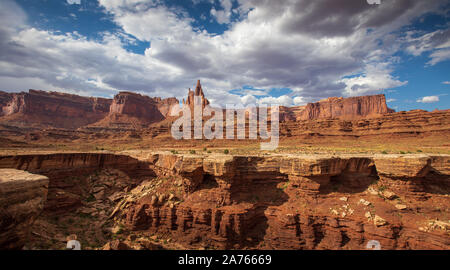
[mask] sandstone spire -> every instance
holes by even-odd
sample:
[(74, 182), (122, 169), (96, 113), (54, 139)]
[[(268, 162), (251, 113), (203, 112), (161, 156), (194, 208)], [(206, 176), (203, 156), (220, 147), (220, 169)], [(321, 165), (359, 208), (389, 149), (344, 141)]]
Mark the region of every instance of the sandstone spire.
[(205, 98), (201, 85), (200, 80), (197, 80), (197, 84), (195, 88), (195, 91), (193, 91), (189, 88), (188, 92), (188, 96), (186, 102), (187, 105), (194, 105), (194, 96), (199, 96), (201, 97), (202, 107), (204, 107), (209, 104), (209, 101)]

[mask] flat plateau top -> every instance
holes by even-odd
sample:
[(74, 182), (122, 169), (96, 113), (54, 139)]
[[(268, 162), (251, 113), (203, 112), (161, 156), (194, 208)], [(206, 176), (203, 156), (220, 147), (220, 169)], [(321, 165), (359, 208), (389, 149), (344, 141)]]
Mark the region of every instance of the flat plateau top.
[(42, 175), (33, 174), (25, 171), (13, 169), (0, 169), (0, 183), (2, 183), (14, 181), (32, 181), (43, 180), (47, 179), (47, 177)]
[(192, 153), (180, 150), (180, 153), (175, 153), (165, 150), (156, 151), (152, 150), (126, 150), (122, 151), (79, 151), (60, 151), (39, 151), (16, 154), (7, 153), (3, 154), (0, 150), (0, 158), (8, 157), (35, 156), (57, 155), (96, 154), (100, 155), (104, 154), (117, 155), (124, 155), (143, 160), (157, 154), (179, 156), (193, 158), (222, 159), (229, 159), (235, 157), (264, 157), (268, 158), (277, 157), (308, 159), (350, 158), (372, 158), (383, 159), (402, 158), (409, 159), (436, 157), (450, 157), (450, 154), (434, 153), (420, 153), (392, 154), (366, 153), (317, 153), (313, 154), (309, 153), (282, 153), (278, 152), (272, 153), (268, 152), (252, 153), (245, 154), (239, 153), (234, 153), (226, 154), (219, 152), (208, 153), (200, 151), (196, 153)]

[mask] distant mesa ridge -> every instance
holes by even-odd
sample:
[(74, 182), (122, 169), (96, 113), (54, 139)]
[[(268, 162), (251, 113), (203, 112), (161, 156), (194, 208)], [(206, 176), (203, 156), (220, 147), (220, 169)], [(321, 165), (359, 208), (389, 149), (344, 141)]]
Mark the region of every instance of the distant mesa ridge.
[(379, 95), (361, 96), (345, 98), (339, 97), (332, 97), (313, 103), (308, 103), (303, 110), (299, 111), (296, 120), (331, 119), (356, 120), (365, 117), (377, 117), (387, 113), (395, 112), (394, 110), (387, 107), (384, 93)]
[[(25, 126), (47, 126), (59, 128), (75, 129), (86, 126), (108, 127), (113, 126), (128, 126), (132, 128), (137, 128), (154, 123), (158, 123), (167, 119), (172, 106), (179, 105), (179, 101), (175, 97), (163, 99), (159, 97), (152, 97), (132, 92), (118, 92), (113, 99), (94, 97), (86, 97), (70, 94), (30, 89), (28, 92), (12, 93), (0, 91), (0, 121), (18, 124)], [(280, 107), (280, 121), (298, 121), (324, 119), (354, 120), (377, 117), (394, 112), (395, 111), (386, 106), (386, 99), (383, 94), (375, 95), (344, 98), (340, 97), (332, 97), (302, 106), (286, 107)], [(209, 105), (209, 101), (205, 96), (199, 79), (194, 90), (189, 89), (187, 97), (181, 102), (193, 107), (195, 95), (201, 97), (202, 107)]]

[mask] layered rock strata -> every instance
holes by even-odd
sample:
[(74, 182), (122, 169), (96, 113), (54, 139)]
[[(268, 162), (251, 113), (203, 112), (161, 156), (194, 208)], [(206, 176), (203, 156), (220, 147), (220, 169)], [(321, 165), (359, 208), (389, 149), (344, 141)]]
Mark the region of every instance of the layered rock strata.
[(45, 205), (45, 211), (60, 212), (69, 211), (77, 208), (82, 205), (82, 200), (89, 197), (87, 188), (88, 176), (97, 171), (110, 168), (119, 170), (125, 173), (134, 180), (129, 182), (130, 187), (137, 184), (141, 178), (150, 177), (155, 176), (154, 172), (148, 168), (148, 163), (123, 155), (85, 153), (75, 153), (71, 154), (26, 155), (12, 156), (0, 156), (0, 168), (14, 168), (44, 175), (49, 178), (49, 193)]
[(339, 97), (332, 97), (313, 103), (309, 103), (305, 106), (300, 108), (293, 107), (294, 117), (298, 120), (329, 119), (335, 119), (352, 120), (364, 118), (377, 117), (395, 111), (387, 107), (385, 97), (382, 93), (381, 95), (363, 96), (345, 98)]
[(30, 232), (32, 224), (42, 211), (47, 197), (49, 180), (46, 176), (38, 175), (19, 170), (11, 169), (0, 169), (0, 249), (21, 249), (25, 243), (29, 240)]
[[(171, 177), (175, 187), (178, 182), (183, 195), (181, 204), (170, 200), (170, 194), (156, 196), (152, 194), (144, 196), (126, 211), (125, 220), (131, 230), (144, 230), (163, 235), (168, 233), (189, 247), (230, 248), (307, 249), (364, 249), (369, 240), (378, 240), (385, 249), (450, 249), (450, 240), (447, 227), (449, 214), (446, 210), (432, 220), (420, 216), (414, 207), (419, 208), (428, 215), (436, 205), (449, 205), (449, 156), (419, 156), (407, 157), (395, 156), (359, 157), (312, 157), (306, 156), (244, 157), (236, 156), (206, 157), (161, 155), (151, 157), (155, 170), (160, 177)], [(438, 219), (444, 224), (441, 230), (429, 230), (425, 228)]]
[[(21, 168), (49, 176), (50, 186), (46, 208), (48, 213), (63, 213), (77, 209), (79, 200), (86, 198), (84, 187), (89, 187), (89, 192), (103, 191), (102, 197), (95, 193), (99, 200), (82, 205), (98, 204), (108, 196), (109, 205), (114, 202), (114, 209), (101, 209), (116, 224), (125, 224), (127, 233), (169, 240), (185, 248), (270, 249), (365, 249), (370, 240), (379, 241), (383, 249), (450, 249), (450, 214), (448, 210), (450, 189), (450, 155), (377, 155), (373, 156), (281, 155), (239, 156), (214, 154), (208, 155), (180, 155), (162, 152), (134, 157), (120, 155), (87, 153), (16, 156), (5, 156), (0, 158), (0, 168)], [(95, 169), (102, 169), (102, 189), (95, 184)], [(83, 177), (84, 172), (91, 177), (90, 181)], [(121, 177), (121, 172), (125, 172), (128, 177)], [(110, 174), (116, 175), (108, 180)]]

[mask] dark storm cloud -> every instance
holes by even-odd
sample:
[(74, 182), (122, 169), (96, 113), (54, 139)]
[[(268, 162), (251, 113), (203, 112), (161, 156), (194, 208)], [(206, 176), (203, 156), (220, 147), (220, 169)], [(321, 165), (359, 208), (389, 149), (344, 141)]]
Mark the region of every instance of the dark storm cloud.
[(284, 22), (283, 29), (287, 33), (299, 33), (313, 35), (322, 37), (327, 36), (333, 37), (336, 36), (344, 36), (352, 34), (359, 25), (362, 19), (361, 15), (368, 10), (377, 8), (376, 6), (370, 5), (365, 1), (357, 0), (327, 0), (309, 1), (306, 0), (302, 1), (297, 1), (287, 13), (293, 18)]

